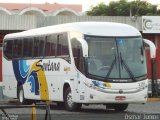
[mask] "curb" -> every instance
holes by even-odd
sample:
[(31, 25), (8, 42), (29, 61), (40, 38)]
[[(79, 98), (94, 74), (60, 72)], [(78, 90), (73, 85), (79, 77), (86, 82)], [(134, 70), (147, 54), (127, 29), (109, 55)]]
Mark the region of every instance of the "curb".
[(6, 99), (8, 100), (0, 100), (0, 104), (7, 104), (5, 103), (10, 104), (17, 103), (18, 100), (10, 100)]
[(148, 98), (147, 101), (160, 101), (160, 98)]

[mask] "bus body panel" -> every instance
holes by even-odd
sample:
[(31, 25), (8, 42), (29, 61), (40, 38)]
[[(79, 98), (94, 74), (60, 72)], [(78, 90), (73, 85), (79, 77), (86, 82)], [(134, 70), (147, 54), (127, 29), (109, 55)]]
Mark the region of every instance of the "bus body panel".
[[(85, 104), (94, 103), (105, 103), (103, 104), (110, 103), (144, 103), (147, 101), (148, 93), (148, 79), (141, 81), (133, 83), (118, 83), (102, 82), (100, 83), (102, 84), (106, 84), (108, 85), (104, 88), (100, 87), (102, 86), (96, 87), (95, 86), (93, 87), (91, 86), (92, 82), (92, 81), (101, 82), (96, 80), (92, 79), (89, 79), (85, 77), (85, 76), (81, 74), (79, 80), (81, 84), (78, 84), (78, 88), (77, 86), (78, 92), (78, 100), (74, 99), (75, 102), (80, 103), (87, 103)], [(125, 96), (125, 100), (116, 100), (116, 96)], [(123, 90), (123, 92), (122, 93), (119, 91)]]
[(2, 75), (3, 81), (3, 87), (4, 85), (3, 94), (6, 95), (8, 97), (17, 98), (17, 82), (15, 78), (12, 66), (12, 62), (10, 61), (8, 61), (4, 58), (2, 58), (3, 63), (2, 68), (2, 73), (3, 77)]
[[(55, 58), (57, 59), (48, 59), (24, 60), (18, 60), (20, 65), (20, 61), (27, 61), (25, 62), (29, 67), (28, 73), (26, 73), (26, 78), (24, 83), (23, 86), (25, 98), (29, 99), (44, 100), (48, 100), (63, 101), (63, 86), (65, 82), (70, 81), (76, 81), (76, 75), (74, 67), (71, 64), (64, 60), (59, 58)], [(8, 85), (13, 86), (13, 83), (15, 83), (15, 86), (13, 87), (17, 86), (17, 82), (13, 82), (12, 80), (17, 81), (15, 76), (19, 75), (15, 72), (14, 74), (12, 71), (12, 79), (6, 78), (5, 76), (4, 87), (5, 85), (4, 93), (10, 97), (16, 97), (15, 94), (15, 93), (10, 95), (8, 95), (8, 90), (6, 89)], [(11, 65), (9, 66), (13, 66), (10, 60)], [(16, 88), (15, 87), (15, 92), (16, 92)], [(10, 82), (11, 84), (7, 83)], [(40, 83), (40, 87), (39, 85)]]
[[(99, 89), (92, 88), (86, 87), (87, 94), (86, 97), (86, 101), (83, 102), (88, 103), (145, 103), (147, 99), (148, 95), (147, 93), (148, 91), (148, 80), (144, 80), (146, 81), (143, 81), (135, 83), (127, 83), (118, 85), (115, 83), (109, 83), (111, 87), (104, 89), (103, 88)], [(125, 97), (123, 101), (123, 99), (117, 100), (116, 99), (117, 96), (120, 96)], [(142, 89), (138, 86), (142, 84), (146, 86), (144, 87), (143, 85)], [(120, 93), (120, 90), (123, 90), (123, 93)]]

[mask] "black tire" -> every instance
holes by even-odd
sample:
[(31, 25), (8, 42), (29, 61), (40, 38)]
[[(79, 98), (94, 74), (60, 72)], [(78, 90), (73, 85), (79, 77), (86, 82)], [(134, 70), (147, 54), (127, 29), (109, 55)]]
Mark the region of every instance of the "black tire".
[(25, 99), (24, 94), (23, 86), (19, 86), (18, 89), (18, 97), (17, 95), (19, 103), (23, 105), (26, 105), (34, 103), (33, 102), (33, 101)]
[(69, 111), (79, 111), (81, 108), (82, 104), (78, 103), (74, 103), (72, 100), (71, 91), (70, 87), (68, 87), (65, 92), (64, 95), (65, 108)]
[(122, 103), (124, 104), (114, 104), (113, 107), (115, 110), (115, 111), (122, 112), (127, 109), (128, 105), (127, 103)]

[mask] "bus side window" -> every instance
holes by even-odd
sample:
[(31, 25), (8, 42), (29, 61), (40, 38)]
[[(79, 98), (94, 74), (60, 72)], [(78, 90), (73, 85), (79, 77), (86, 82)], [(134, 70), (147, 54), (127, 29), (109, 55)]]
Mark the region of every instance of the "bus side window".
[(34, 38), (34, 45), (33, 49), (34, 47), (33, 53), (33, 57), (38, 57), (39, 44), (39, 39), (38, 38)]
[(21, 39), (17, 40), (19, 39), (15, 40), (14, 39), (13, 50), (13, 58), (21, 58), (22, 56), (22, 46), (23, 48), (22, 44), (22, 40)]
[(11, 40), (7, 40), (9, 41), (4, 42), (4, 47), (3, 51), (4, 49), (4, 54), (7, 58), (8, 59), (12, 59), (12, 51), (13, 41)]
[(68, 38), (66, 33), (64, 33), (57, 36), (58, 41), (57, 44), (57, 56), (60, 57), (69, 57), (69, 49), (68, 42)]
[(23, 43), (24, 44), (23, 49), (23, 57), (26, 58), (32, 57), (33, 49), (33, 41), (31, 38), (27, 39), (29, 38), (24, 38)]
[(33, 54), (34, 52), (33, 57), (43, 57), (44, 55), (44, 37), (42, 37), (38, 36), (40, 37), (35, 37), (34, 40), (34, 45), (33, 49), (34, 47)]
[(39, 52), (38, 50), (39, 57), (44, 57), (44, 47), (45, 43), (44, 42), (44, 37), (40, 37), (39, 44)]
[(45, 50), (45, 57), (53, 56), (54, 58), (56, 55), (56, 45), (57, 41), (56, 37), (57, 39), (56, 35), (50, 35), (46, 37)]
[(80, 72), (84, 73), (84, 61), (82, 53), (82, 47), (80, 42), (75, 39), (72, 39), (71, 43), (72, 47), (73, 57), (74, 57), (75, 65)]

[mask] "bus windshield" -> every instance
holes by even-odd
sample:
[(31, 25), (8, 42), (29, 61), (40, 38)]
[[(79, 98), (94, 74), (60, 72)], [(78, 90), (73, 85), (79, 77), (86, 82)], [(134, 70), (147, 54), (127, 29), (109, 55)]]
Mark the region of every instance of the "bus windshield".
[(132, 82), (144, 79), (147, 77), (146, 62), (145, 54), (143, 42), (141, 37), (114, 37), (95, 37), (89, 36), (85, 38), (88, 44), (89, 52), (89, 56), (87, 60), (86, 59), (87, 64), (87, 68), (88, 76), (94, 79), (98, 78), (104, 81), (125, 82)]

